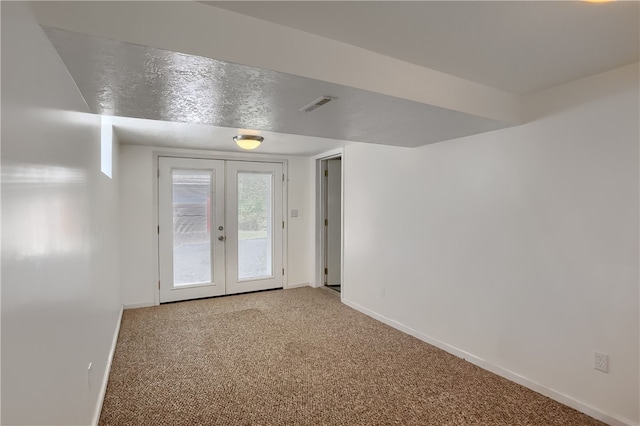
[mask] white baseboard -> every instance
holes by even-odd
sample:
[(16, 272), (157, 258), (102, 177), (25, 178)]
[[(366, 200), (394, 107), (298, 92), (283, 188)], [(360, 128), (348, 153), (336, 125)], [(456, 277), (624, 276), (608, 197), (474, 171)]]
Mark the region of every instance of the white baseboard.
[(304, 287), (308, 287), (312, 286), (308, 283), (300, 283), (298, 284), (288, 285), (285, 287), (283, 288), (287, 289), (290, 289)]
[(98, 426), (99, 421), (101, 412), (107, 388), (108, 380), (114, 355), (119, 334), (122, 319), (123, 311), (124, 306), (121, 306), (114, 334), (112, 341), (111, 348), (107, 359), (107, 363), (105, 369), (100, 390), (92, 425)]
[(550, 398), (610, 425), (621, 426), (638, 426), (638, 423), (620, 416), (609, 414), (590, 405), (575, 399), (568, 395), (545, 386), (511, 371), (502, 368), (492, 364), (479, 357), (441, 341), (426, 335), (399, 322), (379, 314), (354, 302), (343, 298), (342, 302), (351, 307), (394, 328), (417, 338), (493, 373), (512, 381)]
[(130, 304), (125, 304), (124, 307), (125, 310), (132, 309), (142, 308), (156, 306), (156, 305), (153, 301), (151, 302), (145, 302)]

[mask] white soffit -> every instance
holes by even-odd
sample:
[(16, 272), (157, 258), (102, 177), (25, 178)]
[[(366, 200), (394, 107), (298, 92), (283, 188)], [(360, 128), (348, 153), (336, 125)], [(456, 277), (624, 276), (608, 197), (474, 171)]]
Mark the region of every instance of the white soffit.
[[(332, 139), (413, 147), (503, 128), (510, 124), (495, 120), (403, 99), (303, 77), (242, 65), (53, 28), (43, 27), (92, 111), (97, 114), (257, 130)], [(298, 111), (302, 107), (321, 96), (333, 97), (331, 102), (309, 113)]]
[(343, 147), (349, 143), (337, 140), (262, 131), (258, 132), (248, 132), (241, 129), (189, 123), (182, 123), (123, 117), (113, 117), (112, 122), (118, 137), (119, 142), (124, 145), (137, 145), (167, 148), (177, 148), (208, 151), (247, 152), (236, 145), (232, 137), (242, 133), (258, 133), (265, 138), (265, 142), (250, 152), (254, 153), (302, 156), (311, 156)]
[[(92, 1), (48, 2), (33, 2), (37, 19), (42, 26), (78, 32), (84, 34), (239, 64), (286, 73), (413, 101), (513, 124), (521, 123), (519, 98), (515, 95), (448, 74), (430, 69), (337, 41), (241, 14), (191, 1), (156, 1), (126, 2)], [(238, 28), (251, 28), (251, 33), (238, 32)]]

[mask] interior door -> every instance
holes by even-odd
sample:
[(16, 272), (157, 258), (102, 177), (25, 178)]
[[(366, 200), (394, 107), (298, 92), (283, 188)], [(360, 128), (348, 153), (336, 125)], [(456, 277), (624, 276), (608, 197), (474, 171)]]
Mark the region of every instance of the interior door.
[(159, 157), (159, 267), (161, 303), (282, 287), (283, 276), (282, 263), (282, 207), (283, 175), (282, 164)]

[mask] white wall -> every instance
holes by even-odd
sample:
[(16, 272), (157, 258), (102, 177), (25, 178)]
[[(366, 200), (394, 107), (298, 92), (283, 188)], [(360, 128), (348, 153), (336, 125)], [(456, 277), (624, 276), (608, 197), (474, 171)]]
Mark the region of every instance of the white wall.
[[(356, 144), (345, 147), (345, 207), (344, 300), (351, 305), (403, 327), (459, 354), (466, 352), (474, 362), (504, 373), (511, 372), (524, 377), (523, 381), (561, 399), (609, 421), (639, 422), (639, 347), (638, 158), (639, 124), (638, 63), (543, 92), (526, 99), (533, 121), (523, 126), (412, 149)], [(606, 374), (593, 369), (593, 350), (610, 354), (610, 372)]]
[[(288, 157), (289, 180), (288, 185), (288, 267), (289, 274), (288, 281), (289, 287), (313, 284), (314, 266), (314, 241), (313, 237), (314, 225), (314, 202), (315, 192), (308, 190), (313, 177), (312, 172), (315, 165), (311, 158), (305, 157)], [(298, 217), (291, 218), (291, 209), (298, 209)]]
[[(123, 295), (125, 307), (149, 306), (157, 303), (156, 293), (154, 289), (157, 285), (157, 240), (156, 233), (157, 201), (154, 195), (155, 181), (154, 152), (184, 155), (188, 153), (205, 158), (237, 156), (237, 153), (216, 153), (205, 151), (192, 151), (131, 145), (122, 145), (120, 149), (121, 197), (120, 210), (121, 224), (121, 252)], [(278, 158), (288, 160), (288, 209), (298, 209), (299, 214), (297, 218), (288, 218), (288, 227), (287, 288), (304, 285), (308, 285), (312, 282), (311, 257), (313, 246), (311, 229), (312, 211), (311, 205), (312, 200), (308, 190), (310, 175), (311, 159), (302, 157), (262, 156), (262, 158)], [(252, 154), (256, 158), (261, 158), (260, 154)]]
[[(111, 179), (101, 173), (100, 118), (86, 113), (87, 107), (57, 55), (33, 17), (28, 3), (2, 3), (2, 311), (2, 425), (91, 425), (100, 404), (107, 362), (121, 308), (118, 259), (118, 217), (117, 172)], [(92, 383), (89, 387), (87, 368), (93, 362)], [(117, 161), (117, 140), (113, 149)]]

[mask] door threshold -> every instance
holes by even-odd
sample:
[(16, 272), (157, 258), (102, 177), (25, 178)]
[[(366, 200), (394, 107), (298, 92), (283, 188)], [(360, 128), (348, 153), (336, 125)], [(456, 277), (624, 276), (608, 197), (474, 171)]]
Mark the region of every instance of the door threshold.
[(251, 294), (267, 292), (274, 291), (283, 290), (283, 287), (277, 287), (279, 288), (264, 289), (246, 292), (220, 295), (189, 299), (172, 301), (166, 302), (161, 302), (160, 305), (174, 304), (177, 303), (194, 301), (201, 300), (214, 299), (228, 297)]

